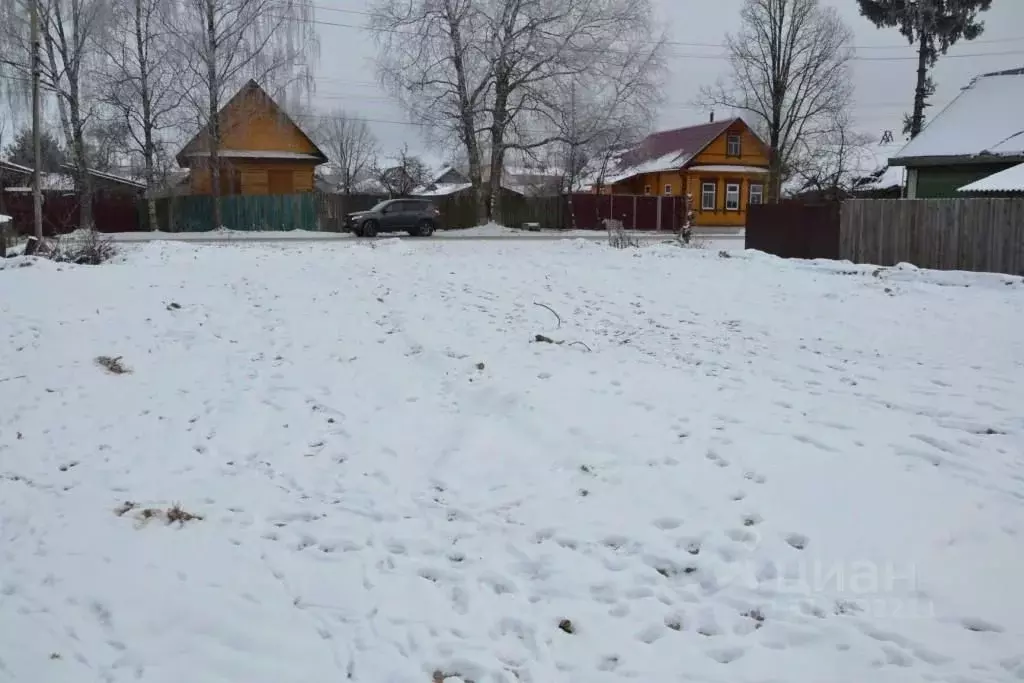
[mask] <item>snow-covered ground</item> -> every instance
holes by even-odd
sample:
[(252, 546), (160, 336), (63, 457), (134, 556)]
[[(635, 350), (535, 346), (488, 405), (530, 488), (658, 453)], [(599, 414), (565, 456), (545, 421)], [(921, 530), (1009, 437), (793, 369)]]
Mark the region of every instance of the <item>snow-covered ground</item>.
[[(167, 242), (131, 246), (120, 264), (80, 268), (15, 257), (0, 265), (0, 681), (423, 683), (447, 676), (480, 683), (599, 683), (603, 681), (806, 682), (1014, 681), (1024, 678), (1024, 611), (1019, 581), (1024, 567), (1024, 285), (1009, 277), (782, 261), (755, 253), (733, 255), (665, 246), (618, 251), (593, 242), (376, 241), (329, 244), (205, 246)], [(166, 523), (175, 505), (200, 518)]]

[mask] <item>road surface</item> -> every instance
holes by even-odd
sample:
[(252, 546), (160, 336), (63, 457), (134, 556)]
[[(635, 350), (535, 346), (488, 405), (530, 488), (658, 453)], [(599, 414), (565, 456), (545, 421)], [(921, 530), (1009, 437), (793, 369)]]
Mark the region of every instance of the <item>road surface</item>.
[[(237, 235), (233, 234), (208, 236), (204, 233), (123, 233), (110, 235), (113, 241), (121, 243), (139, 243), (157, 240), (179, 241), (200, 244), (281, 243), (369, 242), (381, 239), (396, 239), (435, 242), (496, 241), (542, 242), (569, 239), (583, 239), (597, 241), (607, 240), (607, 234), (596, 231), (588, 234), (533, 233), (504, 235), (458, 235), (441, 233), (430, 238), (412, 237), (402, 233), (381, 235), (373, 238), (359, 238), (347, 234), (329, 233), (286, 236), (281, 234), (263, 235), (256, 233)], [(744, 244), (744, 235), (709, 234), (705, 235), (695, 235), (694, 239), (725, 248), (742, 249)], [(644, 241), (672, 240), (674, 236), (667, 233), (637, 233), (637, 237)]]

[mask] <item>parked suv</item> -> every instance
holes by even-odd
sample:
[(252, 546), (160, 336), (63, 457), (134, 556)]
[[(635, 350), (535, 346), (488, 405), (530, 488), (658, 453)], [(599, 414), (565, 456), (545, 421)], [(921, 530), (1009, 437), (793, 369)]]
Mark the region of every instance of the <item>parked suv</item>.
[(356, 212), (346, 216), (345, 228), (360, 237), (371, 237), (383, 232), (405, 231), (414, 236), (430, 236), (440, 225), (440, 212), (434, 204), (426, 200), (412, 199), (394, 199), (381, 202), (367, 211)]

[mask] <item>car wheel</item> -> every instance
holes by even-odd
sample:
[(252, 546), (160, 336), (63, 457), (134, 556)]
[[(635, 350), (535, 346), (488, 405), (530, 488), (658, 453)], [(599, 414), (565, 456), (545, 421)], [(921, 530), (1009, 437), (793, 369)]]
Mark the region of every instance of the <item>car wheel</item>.
[(368, 237), (375, 237), (378, 232), (378, 225), (376, 221), (372, 220), (368, 220), (363, 224), (361, 232), (361, 236)]
[(421, 220), (414, 233), (415, 236), (427, 237), (433, 234), (434, 228), (433, 223), (428, 220)]

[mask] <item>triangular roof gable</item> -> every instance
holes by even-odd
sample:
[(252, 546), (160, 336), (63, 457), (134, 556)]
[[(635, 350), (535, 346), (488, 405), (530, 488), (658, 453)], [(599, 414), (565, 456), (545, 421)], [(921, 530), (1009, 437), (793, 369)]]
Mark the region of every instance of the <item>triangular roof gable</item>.
[[(239, 105), (250, 95), (254, 94), (262, 100), (272, 114), (292, 127), (307, 141), (314, 150), (314, 154), (321, 163), (328, 161), (327, 157), (312, 139), (276, 102), (255, 80), (250, 80), (219, 110), (217, 115), (222, 125), (226, 122), (226, 114)], [(204, 151), (208, 137), (209, 122), (177, 153), (176, 159), (180, 165), (184, 165), (183, 160), (189, 155), (197, 152)]]
[(693, 153), (682, 167), (683, 169), (690, 164), (712, 144), (716, 141), (723, 135), (727, 134), (734, 124), (738, 123), (742, 124), (744, 131), (747, 132), (756, 140), (765, 156), (770, 156), (770, 148), (761, 138), (751, 126), (741, 117), (735, 117), (727, 120), (728, 125), (723, 128), (720, 132), (706, 142), (697, 152)]

